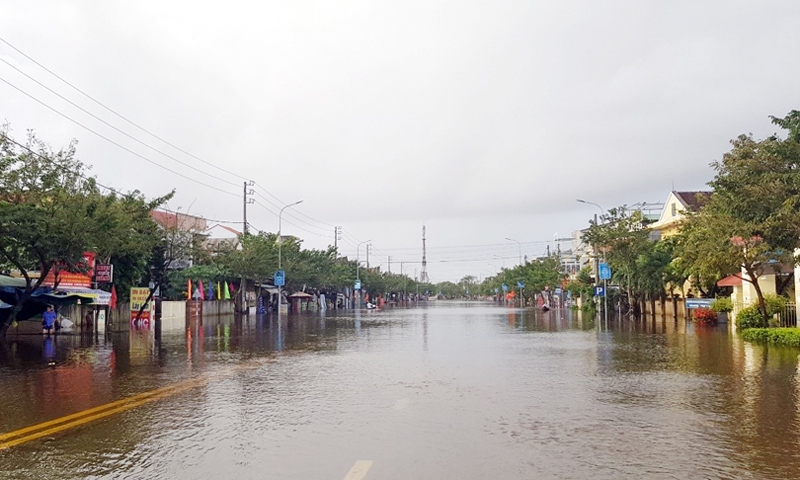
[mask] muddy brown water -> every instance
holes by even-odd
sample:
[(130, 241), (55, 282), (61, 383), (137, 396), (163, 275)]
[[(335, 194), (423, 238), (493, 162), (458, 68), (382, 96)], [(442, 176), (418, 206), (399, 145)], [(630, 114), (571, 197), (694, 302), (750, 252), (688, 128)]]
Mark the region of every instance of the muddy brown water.
[(431, 302), (425, 307), (369, 312), (285, 317), (205, 319), (202, 325), (165, 320), (160, 342), (149, 332), (114, 335), (25, 336), (0, 346), (0, 434), (191, 378), (208, 378), (199, 387), (75, 428), (0, 451), (0, 479), (343, 479), (357, 460), (373, 461), (365, 479), (692, 478), (800, 478), (800, 383), (799, 350), (763, 347), (740, 341), (723, 326), (701, 329), (667, 317), (634, 322), (596, 322), (568, 312), (511, 309), (478, 302)]

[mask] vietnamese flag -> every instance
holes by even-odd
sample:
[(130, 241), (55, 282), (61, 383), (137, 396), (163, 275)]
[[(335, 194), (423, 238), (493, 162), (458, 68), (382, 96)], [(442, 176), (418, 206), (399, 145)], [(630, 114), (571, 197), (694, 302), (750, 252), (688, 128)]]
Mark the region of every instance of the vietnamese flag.
[(201, 278), (201, 280), (199, 280), (199, 287), (198, 285), (199, 292), (199, 296), (200, 300), (205, 300), (205, 295), (203, 283)]
[(118, 298), (116, 292), (115, 286), (112, 285), (110, 302), (109, 305), (111, 309), (115, 309), (117, 305), (117, 302)]

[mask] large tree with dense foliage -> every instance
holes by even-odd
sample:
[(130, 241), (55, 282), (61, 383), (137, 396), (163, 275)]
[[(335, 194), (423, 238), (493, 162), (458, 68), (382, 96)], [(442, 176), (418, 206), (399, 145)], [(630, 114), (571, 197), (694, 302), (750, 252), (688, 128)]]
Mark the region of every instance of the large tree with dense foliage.
[(637, 311), (638, 301), (644, 292), (640, 289), (650, 280), (642, 278), (645, 273), (641, 268), (646, 264), (651, 263), (645, 259), (652, 247), (649, 237), (650, 231), (641, 211), (636, 210), (632, 211), (623, 206), (610, 209), (607, 214), (602, 215), (598, 222), (590, 222), (590, 228), (583, 234), (583, 241), (597, 249), (612, 269), (614, 279), (624, 288), (628, 303)]
[(783, 118), (773, 118), (773, 122), (788, 132), (784, 139), (776, 134), (758, 141), (750, 135), (742, 135), (732, 141), (732, 148), (721, 160), (711, 163), (717, 174), (709, 184), (715, 190), (707, 204), (698, 214), (690, 216), (683, 229), (679, 253), (684, 263), (689, 265), (692, 273), (702, 278), (716, 278), (743, 271), (743, 280), (752, 284), (757, 295), (759, 309), (766, 324), (767, 310), (758, 277), (779, 268), (781, 264), (793, 265), (796, 261), (793, 254), (800, 246), (800, 112), (793, 111)]
[(124, 196), (102, 193), (94, 178), (87, 176), (88, 169), (76, 156), (76, 145), (74, 141), (66, 148), (56, 152), (30, 132), (24, 146), (11, 139), (6, 125), (0, 131), (0, 270), (17, 270), (25, 280), (26, 286), (16, 302), (10, 317), (11, 321), (49, 274), (54, 274), (57, 283), (60, 272), (85, 272), (88, 268), (83, 259), (84, 253), (90, 251), (99, 253), (102, 259), (117, 255), (138, 259), (138, 266), (142, 267), (158, 239), (155, 226), (149, 216), (150, 210), (166, 200), (169, 196), (149, 201), (137, 192)]

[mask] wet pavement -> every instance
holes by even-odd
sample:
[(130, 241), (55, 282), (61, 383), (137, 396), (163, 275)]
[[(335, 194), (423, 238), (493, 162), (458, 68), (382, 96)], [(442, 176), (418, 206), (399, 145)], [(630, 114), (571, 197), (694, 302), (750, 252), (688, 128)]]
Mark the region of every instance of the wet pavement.
[(165, 320), (160, 343), (150, 331), (118, 335), (25, 336), (0, 346), (0, 447), (2, 434), (171, 385), (188, 385), (130, 409), (0, 450), (0, 478), (263, 479), (357, 479), (359, 464), (366, 479), (689, 478), (800, 478), (800, 373), (799, 350), (762, 347), (741, 342), (725, 328), (695, 328), (667, 317), (635, 322), (595, 322), (569, 312), (520, 311), (477, 302), (431, 302), (427, 307), (356, 313), (264, 318), (206, 318), (202, 324)]

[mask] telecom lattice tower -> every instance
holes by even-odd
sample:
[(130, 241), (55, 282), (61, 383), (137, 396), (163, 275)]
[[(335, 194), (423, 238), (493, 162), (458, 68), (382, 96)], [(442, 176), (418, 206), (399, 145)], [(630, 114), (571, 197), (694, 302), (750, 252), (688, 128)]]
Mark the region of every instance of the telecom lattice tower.
[(426, 228), (423, 224), (422, 231), (422, 266), (421, 271), (420, 282), (425, 283), (429, 283), (429, 278), (427, 272), (426, 246)]

